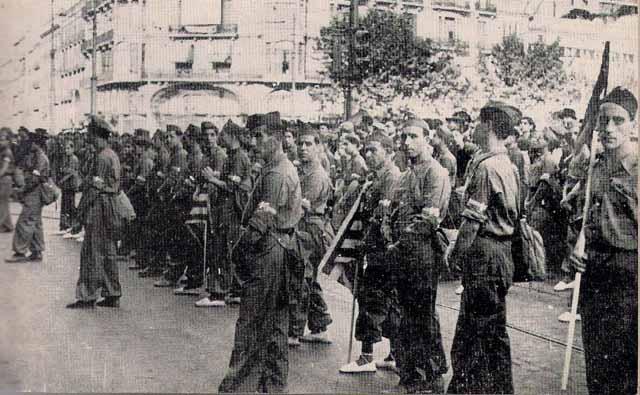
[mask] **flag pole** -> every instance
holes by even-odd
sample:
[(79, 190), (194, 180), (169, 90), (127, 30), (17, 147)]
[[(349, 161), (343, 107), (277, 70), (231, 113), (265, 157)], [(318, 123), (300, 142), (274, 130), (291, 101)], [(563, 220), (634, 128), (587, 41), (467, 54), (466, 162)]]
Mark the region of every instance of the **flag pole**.
[(351, 362), (353, 343), (355, 319), (356, 302), (356, 298), (358, 286), (359, 266), (360, 266), (358, 260), (355, 263), (355, 274), (353, 286), (353, 293), (351, 314), (350, 329), (350, 333), (348, 350), (347, 365)]

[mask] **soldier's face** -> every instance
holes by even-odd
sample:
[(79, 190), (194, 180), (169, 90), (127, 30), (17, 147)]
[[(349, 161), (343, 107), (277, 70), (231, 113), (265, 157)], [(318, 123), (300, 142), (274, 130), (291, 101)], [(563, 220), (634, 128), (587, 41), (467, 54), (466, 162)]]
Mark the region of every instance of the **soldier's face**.
[(384, 164), (387, 155), (386, 151), (380, 142), (376, 141), (367, 144), (365, 151), (365, 159), (368, 167), (376, 170), (381, 168)]
[(301, 136), (298, 140), (298, 152), (301, 162), (310, 162), (316, 159), (318, 151), (318, 147), (313, 136), (304, 135), (306, 136)]
[(622, 107), (616, 104), (610, 103), (605, 103), (600, 108), (598, 120), (598, 133), (599, 139), (603, 146), (607, 150), (612, 150), (616, 149), (628, 141), (631, 132), (634, 128), (634, 123), (630, 118), (629, 113)]
[(277, 150), (277, 145), (281, 143), (274, 137), (261, 131), (256, 133), (255, 136), (257, 151), (259, 155), (264, 161), (268, 162), (274, 157)]
[(295, 147), (295, 140), (292, 133), (288, 131), (284, 134), (285, 139), (284, 142), (285, 147)]
[(214, 147), (217, 145), (218, 137), (218, 136), (214, 129), (206, 129), (205, 132), (207, 136), (210, 146)]
[(405, 143), (406, 148), (407, 152), (410, 157), (416, 157), (420, 155), (425, 149), (428, 143), (425, 135), (425, 131), (421, 128), (412, 126), (404, 129)]
[(520, 122), (519, 129), (522, 133), (527, 133), (531, 131), (532, 130), (532, 126), (529, 122), (528, 120), (524, 119)]

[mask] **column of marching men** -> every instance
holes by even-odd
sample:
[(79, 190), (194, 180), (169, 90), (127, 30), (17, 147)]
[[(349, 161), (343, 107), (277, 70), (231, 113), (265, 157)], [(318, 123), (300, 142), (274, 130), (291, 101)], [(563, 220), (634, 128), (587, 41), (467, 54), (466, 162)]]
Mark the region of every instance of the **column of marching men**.
[[(52, 179), (61, 190), (59, 236), (83, 241), (75, 302), (67, 308), (118, 307), (123, 294), (118, 277), (117, 259), (127, 258), (140, 277), (153, 279), (155, 287), (170, 287), (176, 295), (198, 295), (203, 288), (207, 293), (194, 306), (206, 308), (240, 304), (230, 365), (219, 392), (286, 391), (289, 350), (306, 342), (332, 344), (327, 329), (333, 321), (319, 282), (319, 264), (361, 190), (367, 184), (360, 208), (363, 218), (364, 269), (354, 291), (359, 305), (354, 336), (360, 344), (360, 357), (338, 370), (353, 374), (388, 369), (398, 372), (400, 389), (413, 393), (444, 393), (443, 373), (453, 370), (449, 393), (513, 393), (510, 343), (506, 328), (506, 303), (515, 268), (510, 248), (517, 223), (524, 215), (543, 237), (549, 275), (559, 281), (555, 290), (572, 290), (574, 272), (584, 272), (580, 304), (589, 393), (635, 393), (637, 380), (637, 170), (636, 98), (628, 91), (617, 87), (601, 102), (597, 119), (598, 146), (577, 145), (581, 125), (571, 108), (552, 113), (553, 121), (539, 131), (534, 120), (502, 102), (489, 102), (474, 119), (462, 110), (445, 119), (376, 119), (367, 117), (334, 125), (281, 120), (278, 112), (249, 116), (244, 127), (230, 120), (220, 129), (208, 122), (183, 128), (170, 124), (152, 134), (142, 128), (117, 136), (107, 122), (91, 117), (84, 130), (52, 135), (43, 129), (0, 129), (0, 231), (14, 233), (9, 263), (42, 262), (45, 247), (42, 227), (43, 185)], [(460, 280), (461, 307), (449, 363), (443, 347), (436, 305), (438, 285), (442, 279)], [(592, 201), (586, 222), (586, 258), (577, 260), (571, 253), (580, 232), (591, 148), (599, 153), (593, 169)], [(133, 221), (122, 221), (119, 193), (124, 192), (137, 214)], [(382, 360), (373, 360), (373, 348), (384, 337), (390, 339), (390, 354)], [(23, 208), (14, 227), (9, 208), (11, 198), (20, 202)]]

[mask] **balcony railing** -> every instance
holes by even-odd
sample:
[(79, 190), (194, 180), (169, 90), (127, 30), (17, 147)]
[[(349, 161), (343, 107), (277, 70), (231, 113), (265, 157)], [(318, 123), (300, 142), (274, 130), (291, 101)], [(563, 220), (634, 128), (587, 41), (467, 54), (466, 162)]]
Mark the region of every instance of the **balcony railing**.
[(475, 4), (476, 11), (477, 10), (482, 13), (494, 14), (497, 12), (497, 8), (495, 4), (488, 3), (482, 4), (478, 1)]
[(169, 26), (169, 36), (176, 39), (201, 38), (228, 38), (235, 37), (238, 33), (238, 24), (212, 24), (210, 25), (187, 25)]
[[(113, 30), (110, 30), (96, 37), (96, 46), (98, 50), (100, 50), (113, 44), (114, 33)], [(87, 40), (83, 40), (81, 47), (81, 51), (84, 53), (92, 52), (92, 38)]]
[(112, 4), (114, 0), (95, 0), (95, 8), (93, 7), (94, 3), (94, 0), (85, 0), (87, 1), (86, 5), (82, 7), (82, 18), (86, 20), (93, 16), (94, 9), (98, 12), (102, 12), (112, 8)]
[(437, 8), (439, 9), (456, 11), (471, 12), (471, 1), (455, 0), (434, 0), (432, 3), (433, 8)]

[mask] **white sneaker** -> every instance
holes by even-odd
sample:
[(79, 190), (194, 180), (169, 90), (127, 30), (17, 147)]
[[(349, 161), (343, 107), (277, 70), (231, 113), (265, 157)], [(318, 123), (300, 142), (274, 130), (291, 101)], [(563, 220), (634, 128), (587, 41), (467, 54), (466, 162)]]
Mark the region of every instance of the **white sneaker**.
[(65, 233), (62, 237), (64, 239), (69, 239), (74, 238), (75, 234), (74, 236), (71, 232), (69, 232)]
[(456, 288), (455, 293), (457, 295), (461, 295), (463, 293), (464, 289), (465, 288), (461, 285)]
[(82, 231), (80, 232), (72, 235), (71, 238), (77, 239), (82, 238), (84, 237), (85, 233), (86, 232)]
[(78, 242), (81, 243), (84, 241), (84, 236), (81, 236), (81, 237), (74, 239)]
[(300, 341), (305, 342), (312, 343), (331, 344), (332, 342), (329, 338), (327, 333), (325, 330), (324, 332), (316, 333), (312, 333), (305, 335), (300, 338)]
[(397, 371), (396, 363), (395, 360), (386, 358), (387, 359), (375, 361), (375, 364), (376, 368), (380, 369), (387, 370)]
[[(570, 311), (568, 311), (563, 313), (558, 317), (559, 322), (568, 323), (571, 321), (572, 315)], [(581, 321), (581, 316), (582, 315), (578, 314), (576, 316), (576, 321)]]
[(368, 362), (363, 358), (361, 357), (357, 360), (352, 362), (346, 365), (344, 365), (338, 370), (342, 373), (370, 373), (378, 371), (377, 370), (375, 361)]
[(288, 346), (291, 347), (299, 347), (301, 344), (299, 338), (290, 336), (288, 338)]
[(210, 297), (206, 297), (202, 299), (196, 302), (195, 301), (195, 306), (198, 307), (222, 307), (226, 306), (226, 305), (225, 301), (221, 300), (212, 300), (208, 298)]
[(52, 233), (55, 235), (60, 236), (66, 235), (65, 234), (70, 232), (72, 230), (70, 229), (66, 229), (64, 230), (60, 230), (56, 232)]
[(564, 281), (562, 280), (556, 284), (553, 289), (557, 292), (561, 292), (569, 289), (573, 289), (574, 287), (574, 281), (567, 283)]

